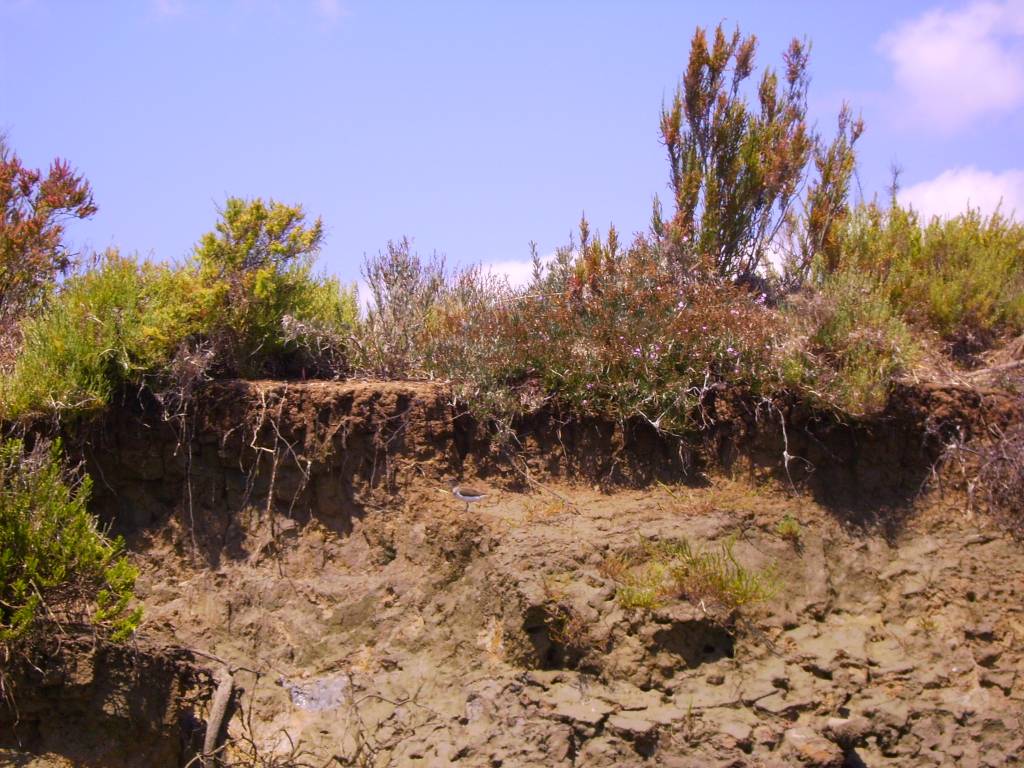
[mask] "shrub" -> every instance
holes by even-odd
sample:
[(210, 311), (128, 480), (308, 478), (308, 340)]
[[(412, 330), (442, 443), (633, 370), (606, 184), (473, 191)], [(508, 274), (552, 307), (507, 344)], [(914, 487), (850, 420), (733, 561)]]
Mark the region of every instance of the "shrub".
[(64, 225), (68, 219), (87, 218), (96, 212), (91, 189), (83, 177), (75, 173), (64, 160), (54, 160), (45, 176), (41, 171), (25, 168), (0, 134), (0, 336), (12, 332), (12, 323), (45, 296), (58, 276), (65, 274), (74, 261), (63, 242)]
[(148, 385), (155, 391), (175, 384), (177, 355), (202, 347), (208, 351), (201, 361), (202, 371), (232, 375), (289, 374), (295, 368), (321, 375), (338, 375), (346, 369), (347, 338), (358, 319), (356, 292), (331, 278), (315, 276), (305, 250), (319, 241), (318, 228), (303, 230), (300, 210), (256, 201), (248, 205), (232, 198), (216, 232), (205, 236), (193, 262), (183, 265), (158, 265), (108, 252), (88, 269), (69, 278), (46, 305), (22, 322), (22, 352), (0, 377), (0, 419), (14, 419), (51, 412), (71, 416), (102, 410), (125, 385)]
[(766, 68), (757, 84), (757, 107), (749, 106), (743, 90), (754, 69), (756, 37), (742, 37), (738, 30), (728, 37), (719, 24), (710, 45), (705, 30), (698, 28), (692, 40), (687, 70), (670, 106), (662, 110), (661, 133), (668, 155), (675, 210), (670, 222), (662, 222), (659, 204), (655, 205), (653, 233), (664, 242), (676, 265), (685, 272), (704, 279), (709, 276), (751, 284), (759, 282), (766, 251), (774, 243), (800, 197), (802, 185), (808, 187), (804, 248), (821, 248), (830, 237), (832, 223), (843, 215), (854, 162), (853, 146), (863, 129), (860, 120), (852, 120), (846, 107), (840, 113), (838, 137), (827, 147), (806, 122), (809, 44), (793, 39), (784, 56), (783, 83), (775, 71)]
[(389, 242), (385, 251), (367, 259), (363, 267), (363, 275), (370, 293), (370, 303), (366, 316), (357, 333), (353, 352), (355, 368), (364, 374), (386, 378), (407, 378), (427, 375), (431, 366), (426, 354), (426, 338), (427, 326), (446, 290), (447, 284), (443, 260), (435, 256), (425, 260), (413, 252), (408, 238), (395, 242)]
[(10, 373), (0, 378), (0, 415), (7, 420), (51, 411), (70, 415), (87, 413), (105, 407), (120, 387), (157, 368), (171, 356), (173, 349), (190, 330), (189, 306), (194, 286), (188, 275), (163, 267), (141, 264), (110, 251), (94, 268), (67, 280), (62, 289), (43, 311), (23, 322), (23, 347)]
[(128, 609), (137, 572), (124, 555), (120, 539), (109, 540), (98, 528), (95, 518), (85, 509), (91, 486), (89, 478), (67, 471), (61, 459), (59, 444), (39, 444), (27, 455), (22, 441), (10, 440), (0, 444), (0, 624), (0, 643), (8, 647), (43, 625), (56, 626), (87, 621), (110, 632), (115, 640), (129, 637), (141, 619), (141, 611)]
[(323, 231), (320, 219), (307, 226), (302, 208), (269, 201), (229, 198), (214, 231), (207, 233), (196, 247), (192, 261), (202, 287), (198, 299), (200, 311), (199, 327), (213, 345), (216, 364), (225, 374), (246, 376), (288, 373), (288, 357), (301, 346), (307, 354), (334, 340), (330, 353), (336, 357), (343, 355), (341, 335), (349, 332), (355, 323), (357, 306), (354, 290), (342, 288), (337, 281), (313, 276), (312, 263), (322, 244)]
[(879, 409), (885, 405), (891, 381), (909, 367), (916, 358), (917, 350), (907, 326), (868, 280), (852, 274), (842, 274), (829, 279), (818, 292), (792, 299), (783, 313), (791, 332), (778, 352), (782, 381), (821, 403), (847, 413), (860, 414)]
[(519, 293), (504, 289), (489, 294), (479, 286), (466, 292), (473, 300), (443, 304), (438, 325), (458, 349), (433, 358), (434, 365), (466, 391), (475, 392), (532, 382), (572, 412), (621, 420), (642, 419), (664, 432), (681, 432), (695, 426), (695, 411), (711, 387), (723, 380), (757, 390), (771, 378), (771, 352), (774, 329), (771, 315), (751, 293), (724, 282), (680, 283), (661, 246), (641, 237), (625, 250), (620, 248), (613, 228), (605, 242), (592, 235), (585, 220), (581, 223), (579, 244), (561, 249), (550, 268), (539, 270), (532, 284)]
[(990, 344), (999, 334), (1024, 332), (1024, 226), (997, 212), (987, 217), (975, 209), (944, 220), (935, 217), (924, 225), (915, 211), (901, 207), (894, 201), (887, 209), (876, 204), (860, 205), (841, 229), (838, 263), (821, 271), (822, 280), (837, 272), (867, 275), (894, 310), (921, 329), (932, 329), (964, 351), (976, 351)]

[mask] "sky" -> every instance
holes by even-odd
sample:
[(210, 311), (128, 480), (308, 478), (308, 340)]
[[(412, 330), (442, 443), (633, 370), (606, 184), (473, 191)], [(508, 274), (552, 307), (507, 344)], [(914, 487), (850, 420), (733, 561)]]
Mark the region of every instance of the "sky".
[(695, 27), (723, 23), (759, 37), (757, 65), (778, 66), (790, 37), (812, 41), (810, 115), (826, 137), (844, 100), (864, 118), (857, 195), (886, 195), (894, 165), (901, 169), (901, 199), (927, 214), (949, 215), (971, 205), (1024, 213), (1024, 0), (832, 3), (810, 0), (736, 2), (515, 0), (509, 2), (341, 0), (0, 0), (0, 129), (27, 165), (46, 166), (54, 156), (68, 159), (92, 184), (100, 212), (68, 229), (71, 246), (84, 253), (112, 247), (158, 259), (185, 259), (228, 196), (261, 197), (301, 204), (310, 216), (322, 216), (328, 236), (319, 262), (326, 271), (355, 282), (365, 254), (377, 253), (391, 239), (409, 236), (420, 254), (441, 253), (451, 266), (486, 263), (518, 280), (526, 277), (531, 240), (544, 255), (565, 243), (584, 212), (595, 229), (635, 233), (647, 228), (654, 194), (668, 202), (668, 167), (658, 135), (659, 111), (677, 88)]

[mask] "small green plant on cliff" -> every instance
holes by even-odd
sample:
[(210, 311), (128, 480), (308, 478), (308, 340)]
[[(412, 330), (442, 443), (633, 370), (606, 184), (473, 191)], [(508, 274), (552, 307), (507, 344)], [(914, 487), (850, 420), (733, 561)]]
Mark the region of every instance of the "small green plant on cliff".
[(800, 545), (802, 537), (802, 528), (798, 520), (791, 515), (787, 514), (775, 525), (775, 531), (778, 536), (789, 543), (798, 548)]
[(619, 584), (617, 596), (622, 607), (651, 609), (670, 599), (684, 599), (709, 611), (717, 610), (729, 615), (745, 607), (770, 599), (776, 592), (774, 568), (754, 570), (742, 565), (733, 554), (734, 543), (729, 540), (712, 549), (694, 549), (686, 539), (642, 542), (637, 548), (621, 556), (607, 571)]
[(0, 645), (8, 647), (46, 625), (48, 633), (65, 626), (86, 622), (101, 628), (117, 641), (129, 637), (140, 622), (141, 612), (130, 608), (137, 571), (125, 557), (121, 540), (106, 538), (85, 506), (92, 486), (88, 477), (69, 472), (62, 461), (59, 442), (49, 445), (40, 444), (27, 453), (21, 440), (10, 440), (0, 444)]

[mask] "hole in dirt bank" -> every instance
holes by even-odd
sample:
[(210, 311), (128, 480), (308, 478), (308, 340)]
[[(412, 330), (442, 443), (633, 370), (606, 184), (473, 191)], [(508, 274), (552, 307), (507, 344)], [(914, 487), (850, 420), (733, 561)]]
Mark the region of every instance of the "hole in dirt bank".
[(542, 669), (577, 669), (590, 649), (590, 638), (585, 625), (579, 615), (569, 607), (559, 604), (540, 606), (533, 606), (526, 611), (522, 627), (530, 642), (533, 652), (533, 664)]
[(666, 652), (679, 657), (684, 660), (687, 666), (693, 668), (725, 658), (734, 658), (734, 637), (721, 625), (711, 621), (689, 620), (675, 622), (654, 632), (652, 639), (654, 652)]

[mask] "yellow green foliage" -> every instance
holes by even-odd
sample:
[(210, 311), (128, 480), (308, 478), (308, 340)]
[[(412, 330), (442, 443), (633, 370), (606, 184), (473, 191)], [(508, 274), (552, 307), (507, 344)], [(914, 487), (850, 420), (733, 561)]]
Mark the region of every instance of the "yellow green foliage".
[(130, 608), (137, 571), (123, 554), (123, 541), (106, 537), (99, 529), (95, 518), (85, 509), (92, 484), (87, 476), (71, 477), (61, 462), (60, 445), (38, 446), (28, 454), (22, 441), (10, 440), (0, 444), (0, 644), (9, 644), (48, 622), (76, 623), (86, 619), (110, 632), (115, 640), (128, 638), (138, 625), (142, 612)]
[(731, 539), (711, 549), (696, 549), (685, 540), (643, 541), (633, 550), (615, 558), (605, 572), (619, 584), (617, 598), (622, 607), (652, 609), (670, 599), (684, 599), (709, 609), (718, 609), (730, 613), (771, 598), (776, 592), (774, 569), (755, 570), (742, 565), (733, 554), (734, 544)]
[(203, 346), (210, 350), (212, 372), (227, 375), (278, 373), (294, 357), (296, 365), (313, 367), (328, 355), (335, 370), (343, 367), (346, 338), (358, 319), (356, 292), (332, 279), (312, 274), (312, 253), (322, 238), (319, 222), (306, 229), (300, 208), (231, 199), (215, 232), (204, 236), (192, 260), (184, 265), (153, 264), (108, 251), (92, 268), (70, 277), (44, 307), (21, 323), (22, 346), (12, 365), (0, 374), (0, 419), (15, 419), (52, 412), (73, 416), (101, 409), (126, 385), (159, 384), (180, 349)]
[(905, 323), (868, 280), (848, 272), (828, 278), (818, 291), (794, 298), (784, 309), (788, 334), (779, 351), (779, 363), (783, 382), (826, 405), (847, 413), (860, 414), (877, 410), (885, 405), (891, 381), (907, 369), (917, 357), (917, 348)]
[(824, 276), (840, 272), (866, 276), (895, 311), (919, 328), (934, 329), (947, 340), (963, 342), (978, 349), (988, 344), (999, 334), (1024, 332), (1024, 225), (997, 212), (987, 217), (975, 209), (947, 219), (934, 218), (924, 224), (916, 212), (893, 203), (888, 209), (873, 203), (857, 207), (840, 230), (840, 257), (834, 268), (822, 272)]

